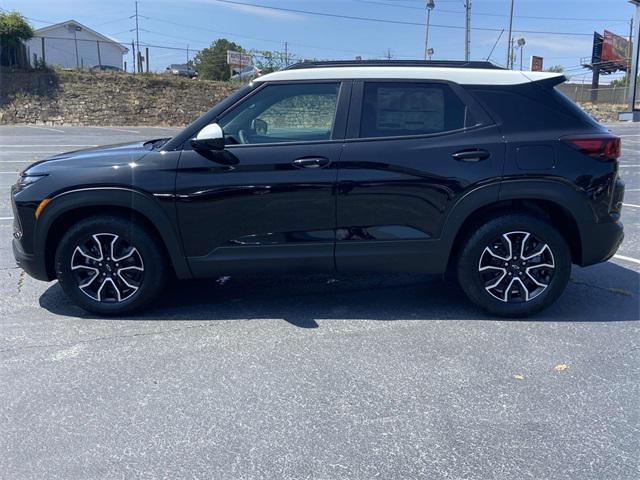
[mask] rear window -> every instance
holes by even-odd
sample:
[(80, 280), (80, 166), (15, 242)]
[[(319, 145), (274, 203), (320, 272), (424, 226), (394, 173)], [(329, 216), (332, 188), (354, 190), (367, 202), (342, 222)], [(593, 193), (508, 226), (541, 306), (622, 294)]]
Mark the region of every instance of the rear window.
[(589, 116), (563, 94), (554, 88), (546, 88), (535, 85), (526, 85), (519, 87), (510, 87), (510, 90), (502, 89), (481, 89), (473, 90), (472, 93), (501, 124), (509, 130), (543, 130), (569, 128), (586, 123), (593, 124), (594, 122)]
[(449, 86), (444, 84), (416, 83), (403, 82), (399, 83), (383, 82), (377, 83), (365, 83), (360, 131), (360, 138), (418, 135), (431, 134), (464, 128), (465, 124), (465, 106), (453, 92)]

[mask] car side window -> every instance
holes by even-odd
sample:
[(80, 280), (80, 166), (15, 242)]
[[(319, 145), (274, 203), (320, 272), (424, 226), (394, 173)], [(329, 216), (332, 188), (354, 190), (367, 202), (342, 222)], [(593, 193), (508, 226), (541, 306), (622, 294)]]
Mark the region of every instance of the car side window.
[(433, 134), (464, 128), (466, 120), (466, 107), (447, 84), (419, 82), (414, 83), (408, 82), (367, 82), (364, 86), (364, 91), (362, 111), (360, 126), (360, 138), (367, 138)]
[(223, 115), (218, 121), (224, 132), (227, 144), (251, 144), (330, 140), (337, 106), (340, 83), (311, 83), (268, 85), (229, 112)]

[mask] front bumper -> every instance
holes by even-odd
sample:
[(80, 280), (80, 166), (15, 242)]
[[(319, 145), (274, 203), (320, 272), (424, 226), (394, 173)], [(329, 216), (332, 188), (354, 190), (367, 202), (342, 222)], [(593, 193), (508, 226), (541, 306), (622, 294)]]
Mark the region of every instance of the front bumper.
[(38, 280), (45, 281), (49, 281), (50, 279), (47, 273), (44, 257), (33, 254), (28, 254), (22, 249), (19, 239), (14, 238), (12, 242), (13, 252), (17, 265), (32, 277)]

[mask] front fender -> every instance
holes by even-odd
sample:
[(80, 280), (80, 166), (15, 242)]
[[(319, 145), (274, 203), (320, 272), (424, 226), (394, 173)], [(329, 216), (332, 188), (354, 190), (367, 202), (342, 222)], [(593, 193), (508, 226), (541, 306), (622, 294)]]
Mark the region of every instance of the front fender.
[(168, 252), (177, 277), (182, 279), (191, 278), (192, 274), (188, 266), (176, 228), (176, 221), (171, 219), (156, 199), (149, 195), (133, 189), (121, 187), (94, 187), (67, 191), (54, 196), (43, 210), (34, 227), (34, 252), (45, 259), (47, 239), (52, 227), (61, 216), (76, 209), (90, 207), (96, 207), (96, 214), (100, 214), (102, 209), (113, 207), (119, 207), (132, 210), (148, 219), (158, 232)]

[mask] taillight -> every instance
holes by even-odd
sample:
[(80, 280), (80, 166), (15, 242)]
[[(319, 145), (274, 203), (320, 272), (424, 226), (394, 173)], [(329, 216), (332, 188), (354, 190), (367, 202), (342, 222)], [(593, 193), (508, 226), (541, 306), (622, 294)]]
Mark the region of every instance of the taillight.
[(604, 161), (609, 161), (618, 159), (621, 154), (621, 139), (615, 135), (609, 134), (602, 134), (598, 135), (590, 135), (570, 136), (561, 138), (561, 140), (574, 148), (591, 157)]

